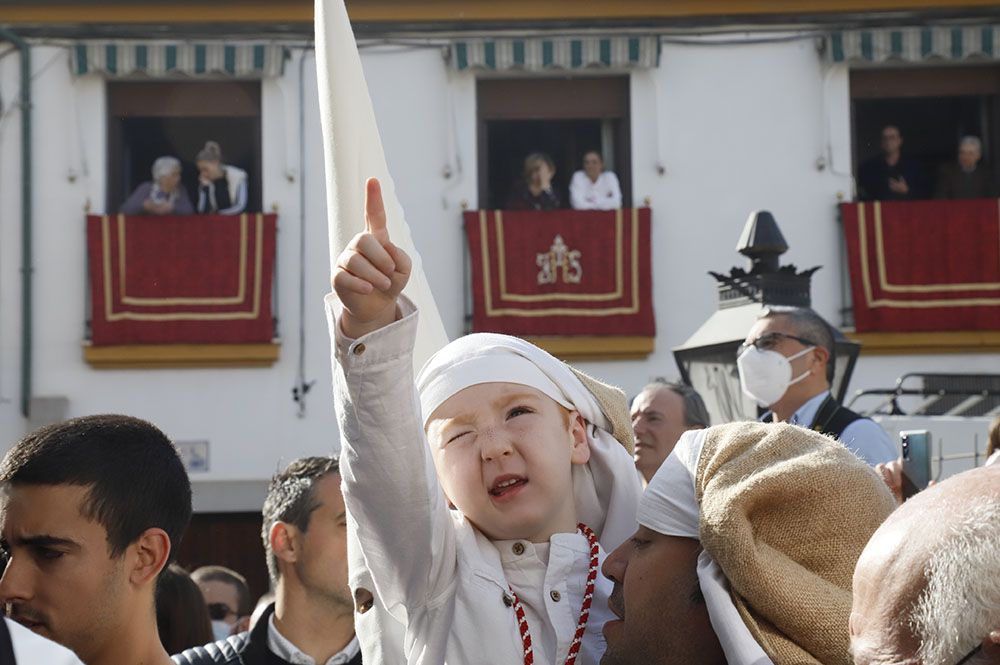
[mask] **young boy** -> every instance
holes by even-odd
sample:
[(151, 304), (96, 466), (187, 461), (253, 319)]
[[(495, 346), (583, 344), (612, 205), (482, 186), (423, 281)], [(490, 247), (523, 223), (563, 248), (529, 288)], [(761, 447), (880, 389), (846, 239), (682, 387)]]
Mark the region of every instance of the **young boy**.
[(468, 335), (448, 345), (429, 360), (415, 381), (420, 397), (415, 396), (411, 357), (416, 327), (416, 309), (400, 293), (409, 276), (410, 259), (389, 240), (377, 181), (368, 181), (365, 232), (355, 237), (340, 256), (333, 280), (336, 299), (330, 298), (332, 332), (335, 338), (335, 389), (343, 442), (341, 460), (346, 506), (357, 522), (360, 545), (378, 596), (394, 619), (405, 626), (403, 652), (408, 663), (464, 665), (510, 663), (597, 663), (605, 650), (601, 629), (610, 614), (606, 604), (611, 585), (596, 572), (605, 555), (634, 530), (640, 488), (629, 451), (610, 434), (631, 435), (623, 394), (584, 376), (524, 340), (500, 335)]

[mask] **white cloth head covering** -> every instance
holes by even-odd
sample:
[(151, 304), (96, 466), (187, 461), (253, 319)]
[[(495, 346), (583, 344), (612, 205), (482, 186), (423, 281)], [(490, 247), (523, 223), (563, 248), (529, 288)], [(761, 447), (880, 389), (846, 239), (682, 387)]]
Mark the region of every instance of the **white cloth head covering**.
[[(640, 525), (665, 535), (699, 539), (700, 512), (695, 490), (695, 481), (698, 462), (708, 430), (688, 430), (683, 434), (673, 450), (650, 481), (641, 499), (638, 512), (638, 521)], [(730, 665), (770, 665), (772, 661), (753, 637), (732, 601), (728, 582), (722, 570), (704, 549), (698, 557), (697, 573), (713, 628)]]
[(610, 434), (611, 424), (594, 395), (588, 390), (569, 366), (532, 344), (516, 337), (489, 333), (479, 333), (457, 339), (432, 356), (417, 375), (416, 384), (420, 396), (424, 425), (436, 408), (451, 396), (472, 385), (495, 382), (515, 383), (535, 388), (566, 408), (578, 411), (591, 426), (587, 430), (591, 453), (590, 460), (586, 465), (573, 465), (574, 496), (578, 519), (593, 529), (606, 551), (611, 551), (633, 534), (636, 527), (635, 519), (641, 489), (632, 458), (623, 445)]

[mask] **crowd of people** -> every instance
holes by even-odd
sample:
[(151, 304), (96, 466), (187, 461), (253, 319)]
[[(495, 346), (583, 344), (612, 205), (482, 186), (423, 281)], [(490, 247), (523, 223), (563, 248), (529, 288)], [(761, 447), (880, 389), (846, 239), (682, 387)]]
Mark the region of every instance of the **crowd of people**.
[(940, 165), (933, 181), (921, 163), (904, 154), (902, 134), (896, 125), (887, 125), (880, 131), (880, 154), (862, 164), (859, 169), (857, 183), (860, 200), (892, 200), (996, 198), (1000, 192), (992, 171), (982, 164), (982, 140), (975, 136), (965, 136), (959, 142), (956, 160)]
[(151, 170), (152, 180), (141, 183), (120, 207), (119, 212), (128, 215), (177, 215), (206, 214), (235, 215), (245, 211), (248, 203), (248, 175), (243, 169), (224, 163), (221, 148), (217, 142), (208, 141), (195, 158), (199, 175), (196, 206), (192, 205), (191, 198), (181, 182), (182, 168), (180, 160), (172, 156), (162, 156), (155, 160)]
[[(0, 590), (9, 620), (0, 624), (0, 664), (6, 642), (20, 663), (127, 665), (438, 663), (723, 664), (975, 665), (1000, 662), (1000, 539), (1000, 464), (958, 474), (901, 503), (896, 448), (878, 424), (838, 404), (829, 391), (835, 350), (831, 327), (809, 308), (767, 308), (747, 333), (737, 363), (744, 392), (769, 411), (758, 421), (711, 424), (702, 398), (689, 387), (656, 380), (628, 404), (623, 392), (564, 363), (524, 340), (497, 334), (469, 334), (443, 347), (411, 378), (417, 309), (402, 293), (413, 264), (389, 236), (377, 181), (367, 184), (366, 227), (339, 256), (327, 305), (332, 340), (335, 406), (341, 428), (342, 455), (297, 459), (272, 478), (262, 508), (262, 539), (273, 595), (255, 602), (241, 574), (217, 565), (186, 572), (171, 562), (192, 511), (190, 481), (171, 441), (151, 423), (121, 415), (90, 416), (42, 427), (15, 444), (0, 463), (0, 542), (7, 557)], [(1000, 447), (1000, 417), (990, 433), (991, 463)]]

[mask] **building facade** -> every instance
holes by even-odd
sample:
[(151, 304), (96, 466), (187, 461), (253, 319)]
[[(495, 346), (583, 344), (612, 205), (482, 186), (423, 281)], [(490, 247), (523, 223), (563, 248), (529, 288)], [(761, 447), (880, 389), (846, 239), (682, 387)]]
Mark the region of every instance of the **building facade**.
[[(339, 447), (330, 394), (329, 345), (321, 298), (330, 288), (321, 130), (319, 125), (311, 2), (216, 2), (202, 8), (182, 2), (34, 2), (0, 7), (0, 341), (0, 437), (8, 445), (41, 421), (100, 412), (123, 412), (153, 420), (195, 457), (192, 468), (198, 511), (214, 512), (258, 510), (266, 478), (287, 460)], [(907, 145), (929, 160), (947, 160), (963, 134), (980, 135), (986, 160), (995, 162), (1000, 139), (1000, 26), (993, 21), (999, 2), (894, 0), (801, 2), (534, 2), (358, 0), (348, 3), (391, 172), (449, 335), (463, 334), (469, 312), (462, 211), (498, 207), (522, 156), (532, 145), (553, 152), (562, 187), (586, 149), (598, 149), (621, 178), (626, 205), (652, 208), (653, 301), (657, 327), (654, 351), (637, 358), (581, 359), (581, 368), (636, 393), (651, 377), (679, 375), (671, 349), (685, 341), (717, 308), (717, 286), (707, 273), (740, 264), (735, 245), (749, 212), (765, 208), (774, 214), (791, 248), (784, 258), (800, 267), (824, 266), (813, 278), (813, 307), (850, 332), (850, 283), (837, 204), (855, 199), (857, 165), (875, 154), (882, 124), (901, 124)], [(150, 159), (171, 148), (184, 163), (186, 182), (194, 186), (194, 154), (207, 139), (218, 139), (249, 174), (251, 209), (278, 214), (274, 299), (275, 341), (249, 355), (184, 348), (178, 355), (97, 361), (87, 346), (90, 311), (85, 215), (115, 214), (122, 199), (146, 175)], [(868, 333), (851, 389), (889, 386), (904, 372), (997, 372), (1000, 330), (970, 330), (934, 333)], [(30, 143), (23, 147), (23, 85), (19, 45), (30, 52)]]

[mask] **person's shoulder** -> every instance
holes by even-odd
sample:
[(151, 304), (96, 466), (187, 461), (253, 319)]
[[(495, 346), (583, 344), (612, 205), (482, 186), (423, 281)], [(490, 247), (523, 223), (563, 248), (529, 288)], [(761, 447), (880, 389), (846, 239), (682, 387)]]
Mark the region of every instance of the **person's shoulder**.
[(898, 450), (890, 435), (881, 425), (870, 418), (861, 415), (845, 427), (841, 435), (840, 440), (844, 445), (858, 453), (860, 457), (871, 465), (882, 462), (890, 461), (898, 456)]
[(201, 646), (193, 647), (171, 657), (176, 665), (224, 665), (240, 662), (240, 656), (247, 648), (250, 642), (250, 632), (243, 632), (222, 640)]
[(578, 170), (573, 173), (571, 178), (571, 182), (577, 182), (587, 177), (585, 172), (582, 170)]
[(243, 178), (247, 177), (247, 172), (243, 169), (232, 165), (226, 164), (224, 167), (227, 173)]

